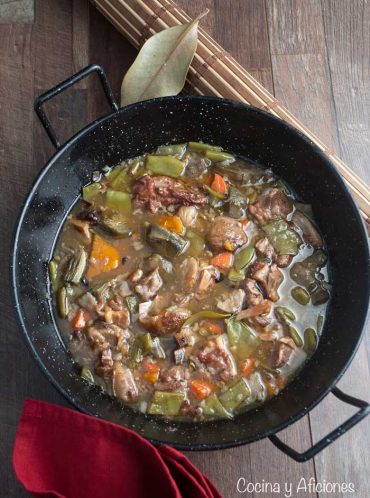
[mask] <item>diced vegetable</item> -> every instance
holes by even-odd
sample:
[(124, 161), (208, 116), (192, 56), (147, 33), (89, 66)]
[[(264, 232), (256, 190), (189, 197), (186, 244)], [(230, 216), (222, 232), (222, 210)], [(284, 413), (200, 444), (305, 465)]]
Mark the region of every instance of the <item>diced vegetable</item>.
[(84, 309), (80, 308), (72, 321), (72, 325), (73, 329), (83, 329), (85, 328), (87, 323), (90, 318), (90, 315), (88, 311)]
[(228, 153), (219, 151), (207, 150), (205, 152), (205, 156), (209, 159), (214, 162), (218, 162), (227, 161), (231, 162), (235, 161), (235, 157), (232, 155)]
[(304, 288), (300, 287), (296, 287), (291, 290), (291, 294), (294, 299), (300, 304), (303, 305), (307, 305), (310, 301), (310, 295)]
[(250, 396), (250, 390), (245, 380), (241, 379), (237, 384), (230, 388), (226, 392), (219, 396), (219, 400), (224, 407), (227, 411), (232, 412), (245, 400)]
[(110, 186), (112, 190), (117, 191), (125, 192), (129, 192), (132, 180), (132, 177), (129, 172), (127, 168), (128, 167), (124, 167), (114, 179), (110, 181)]
[(153, 384), (155, 384), (158, 380), (159, 376), (159, 372), (145, 372), (143, 375), (143, 379)]
[(114, 214), (105, 216), (101, 222), (101, 226), (114, 238), (124, 238), (130, 235), (132, 231), (129, 227), (126, 221), (116, 214)]
[(317, 345), (317, 336), (316, 331), (312, 328), (307, 328), (304, 332), (304, 351), (309, 354), (313, 353), (316, 349)]
[(106, 175), (106, 179), (110, 182), (115, 181), (113, 180), (119, 176), (119, 174), (127, 167), (123, 164), (119, 164), (121, 165), (116, 166), (109, 171)]
[(151, 415), (157, 415), (174, 416), (178, 415), (182, 403), (185, 399), (185, 394), (180, 392), (175, 392), (155, 391), (152, 398), (151, 403), (148, 409), (148, 413)]
[(241, 361), (239, 365), (239, 370), (242, 376), (246, 378), (249, 378), (253, 371), (255, 366), (256, 358), (252, 356), (252, 357), (246, 359)]
[(211, 258), (210, 263), (211, 265), (224, 269), (230, 269), (233, 263), (233, 257), (232, 253), (228, 252), (223, 252), (216, 255), (212, 258)]
[(289, 331), (289, 333), (294, 342), (297, 347), (302, 347), (303, 345), (303, 341), (299, 333), (293, 326), (289, 325), (288, 329)]
[(78, 284), (82, 277), (85, 271), (86, 267), (87, 259), (87, 255), (84, 249), (80, 248), (71, 256), (68, 265), (64, 275), (64, 281), (69, 283)]
[(205, 246), (205, 242), (204, 237), (195, 231), (191, 230), (188, 230), (186, 236), (186, 237), (190, 242), (189, 248), (187, 250), (187, 255), (196, 257), (200, 255), (201, 255), (204, 250)]
[(244, 359), (250, 356), (259, 344), (259, 340), (257, 337), (247, 325), (241, 321), (237, 321), (231, 318), (226, 321), (227, 334), (231, 350), (237, 358)]
[(202, 325), (202, 327), (206, 329), (210, 334), (217, 335), (222, 334), (223, 330), (222, 326), (218, 323), (214, 321), (208, 320), (203, 320)]
[(183, 238), (171, 231), (165, 228), (158, 225), (150, 225), (147, 231), (147, 241), (153, 248), (156, 252), (160, 253), (166, 257), (173, 256), (177, 256), (184, 252), (189, 245), (189, 241), (184, 240)]
[(57, 296), (57, 306), (58, 312), (61, 318), (65, 318), (64, 319), (68, 317), (69, 307), (69, 300), (66, 287), (62, 286), (58, 291)]
[(210, 396), (215, 389), (214, 385), (204, 380), (198, 379), (194, 379), (189, 382), (190, 386), (191, 393), (199, 400), (201, 400), (205, 399)]
[(274, 308), (275, 315), (280, 319), (280, 320), (285, 322), (294, 321), (296, 320), (295, 314), (289, 309), (287, 307), (279, 306), (278, 306)]
[(171, 144), (167, 145), (163, 145), (158, 147), (156, 151), (156, 154), (161, 155), (165, 155), (165, 156), (169, 155), (174, 156), (180, 159), (182, 158), (186, 151), (186, 144)]
[(234, 266), (237, 271), (239, 271), (246, 268), (251, 262), (254, 257), (255, 253), (254, 244), (251, 243), (241, 247), (235, 254)]
[(120, 255), (118, 250), (112, 245), (107, 242), (98, 235), (94, 234), (93, 236), (92, 247), (89, 260), (89, 263), (86, 274), (87, 278), (90, 279), (102, 273), (108, 272), (118, 267), (120, 260)]
[(92, 384), (94, 384), (94, 377), (91, 371), (87, 366), (83, 366), (80, 375), (80, 377), (88, 382)]
[(215, 172), (213, 180), (210, 186), (213, 190), (221, 194), (226, 195), (227, 195), (228, 191), (228, 186), (223, 177)]
[(164, 175), (172, 177), (179, 177), (184, 173), (185, 169), (186, 163), (172, 156), (160, 156), (148, 155), (146, 159), (146, 167), (152, 174), (157, 175)]
[(49, 269), (49, 276), (51, 285), (53, 290), (56, 291), (57, 289), (58, 266), (58, 264), (55, 260), (51, 260), (49, 263), (48, 267)]
[(159, 225), (164, 227), (171, 231), (181, 235), (184, 233), (185, 229), (183, 224), (181, 220), (178, 216), (167, 215), (163, 215), (159, 217), (158, 223)]
[(118, 212), (125, 214), (129, 214), (132, 208), (131, 203), (131, 194), (110, 189), (108, 189), (106, 193), (106, 207), (110, 208)]
[(278, 220), (263, 226), (263, 230), (264, 230), (274, 248), (279, 255), (294, 255), (298, 254), (299, 246), (301, 245), (302, 241), (298, 233), (293, 230), (289, 228), (288, 224), (282, 220)]
[(200, 406), (204, 415), (211, 417), (220, 418), (225, 418), (229, 419), (233, 418), (232, 414), (227, 411), (221, 403), (218, 398), (216, 394), (213, 394), (201, 402)]
[(219, 146), (215, 146), (200, 142), (189, 142), (188, 144), (188, 148), (190, 151), (199, 152), (204, 152), (208, 150), (215, 151), (220, 151), (223, 149)]
[(245, 272), (241, 270), (237, 270), (233, 267), (234, 268), (231, 268), (228, 274), (229, 281), (230, 280), (234, 282), (239, 282), (245, 279)]
[(92, 183), (88, 185), (83, 187), (82, 192), (82, 196), (84, 201), (89, 203), (89, 205), (93, 203), (96, 197), (100, 192), (101, 191), (101, 187), (99, 183)]
[(223, 319), (230, 316), (230, 314), (217, 312), (216, 311), (208, 310), (204, 310), (194, 314), (187, 319), (182, 326), (182, 328), (191, 325), (196, 322), (201, 320), (208, 319), (212, 319), (216, 320), (219, 319)]

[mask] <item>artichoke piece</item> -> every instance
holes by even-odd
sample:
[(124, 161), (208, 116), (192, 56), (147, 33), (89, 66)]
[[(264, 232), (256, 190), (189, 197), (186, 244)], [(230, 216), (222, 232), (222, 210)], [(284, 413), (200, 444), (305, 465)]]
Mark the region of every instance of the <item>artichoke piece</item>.
[(70, 259), (67, 266), (64, 277), (64, 281), (69, 283), (78, 284), (82, 277), (85, 271), (87, 262), (87, 255), (85, 250), (80, 247), (77, 251)]
[(220, 402), (227, 411), (232, 412), (244, 401), (250, 396), (250, 389), (248, 385), (244, 379), (241, 379), (240, 381), (221, 395), (219, 397)]
[(150, 225), (147, 231), (147, 241), (150, 246), (157, 252), (161, 254), (166, 257), (173, 256), (177, 256), (185, 252), (189, 245), (189, 241), (184, 240), (183, 238), (167, 229), (163, 227), (156, 225)]
[(105, 230), (109, 232), (109, 234), (115, 238), (122, 238), (127, 237), (131, 234), (131, 230), (125, 222), (117, 216), (107, 216), (102, 220), (101, 225)]

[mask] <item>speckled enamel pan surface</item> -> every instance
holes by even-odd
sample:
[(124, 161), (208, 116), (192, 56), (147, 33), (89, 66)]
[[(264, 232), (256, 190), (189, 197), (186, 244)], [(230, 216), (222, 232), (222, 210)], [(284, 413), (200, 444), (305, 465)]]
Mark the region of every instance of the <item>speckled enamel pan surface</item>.
[[(20, 326), (33, 355), (47, 377), (68, 400), (82, 411), (131, 428), (153, 442), (169, 444), (178, 448), (196, 450), (225, 448), (251, 442), (281, 430), (301, 417), (316, 405), (338, 381), (351, 361), (360, 341), (368, 310), (370, 273), (368, 242), (360, 214), (342, 180), (328, 159), (307, 139), (293, 128), (269, 114), (241, 103), (214, 98), (200, 97), (167, 97), (131, 105), (103, 118), (84, 129), (63, 146), (44, 168), (33, 185), (20, 216), (14, 239), (11, 270), (14, 299)], [(160, 420), (133, 411), (81, 380), (70, 355), (62, 343), (54, 321), (51, 302), (48, 296), (49, 288), (47, 264), (63, 221), (80, 195), (81, 186), (89, 182), (92, 172), (105, 166), (112, 166), (124, 159), (153, 150), (161, 144), (185, 142), (192, 140), (220, 145), (226, 150), (269, 167), (280, 176), (307, 202), (312, 204), (315, 217), (325, 238), (329, 253), (333, 291), (322, 336), (317, 351), (293, 382), (277, 396), (258, 409), (237, 416), (234, 420), (197, 423), (182, 423)]]

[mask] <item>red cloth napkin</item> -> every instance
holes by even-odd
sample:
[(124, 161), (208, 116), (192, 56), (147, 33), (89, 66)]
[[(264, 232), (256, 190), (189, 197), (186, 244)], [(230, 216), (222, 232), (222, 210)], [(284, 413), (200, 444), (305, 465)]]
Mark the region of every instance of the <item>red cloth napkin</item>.
[(183, 454), (168, 446), (156, 447), (134, 432), (117, 425), (52, 404), (33, 400), (26, 400), (19, 424), (14, 447), (13, 464), (16, 475), (27, 491), (36, 497), (81, 498), (222, 498), (219, 492), (210, 482)]

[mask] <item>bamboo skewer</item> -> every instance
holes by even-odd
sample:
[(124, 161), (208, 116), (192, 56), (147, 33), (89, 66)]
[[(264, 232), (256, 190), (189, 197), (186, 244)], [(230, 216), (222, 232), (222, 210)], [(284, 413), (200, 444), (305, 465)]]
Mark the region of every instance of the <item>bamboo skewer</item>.
[[(201, 27), (199, 33), (197, 50), (188, 73), (187, 83), (190, 88), (197, 93), (217, 96), (241, 101), (267, 111), (291, 124), (304, 134), (329, 157), (340, 173), (355, 199), (365, 219), (370, 219), (370, 187), (354, 172), (330, 149), (283, 106)], [(147, 39), (154, 34), (166, 28), (182, 24), (191, 21), (190, 17), (171, 0), (90, 0), (103, 14), (136, 48), (140, 48)]]

